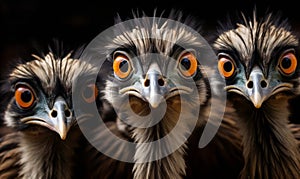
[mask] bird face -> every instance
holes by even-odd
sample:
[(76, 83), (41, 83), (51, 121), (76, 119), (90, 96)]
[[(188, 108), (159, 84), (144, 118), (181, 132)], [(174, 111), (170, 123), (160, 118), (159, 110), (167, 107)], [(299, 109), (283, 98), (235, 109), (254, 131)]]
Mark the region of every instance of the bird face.
[(242, 96), (251, 102), (255, 108), (261, 108), (265, 101), (271, 98), (281, 99), (280, 97), (294, 93), (296, 88), (298, 87), (297, 77), (299, 69), (296, 49), (298, 42), (295, 36), (283, 25), (278, 25), (269, 19), (259, 22), (256, 19), (251, 22), (245, 23), (249, 25), (238, 24), (237, 28), (225, 32), (219, 36), (214, 45), (217, 49), (219, 62), (218, 63), (218, 69), (220, 73), (226, 80), (226, 91), (232, 94), (237, 94)]
[[(5, 112), (5, 121), (7, 125), (25, 132), (31, 135), (38, 135), (47, 134), (49, 130), (58, 134), (62, 140), (65, 140), (68, 132), (72, 126), (76, 124), (76, 119), (74, 115), (74, 110), (72, 106), (72, 85), (75, 79), (79, 78), (84, 72), (81, 70), (83, 66), (79, 60), (72, 59), (68, 56), (63, 59), (56, 59), (52, 53), (50, 53), (43, 59), (36, 56), (35, 59), (24, 64), (21, 64), (16, 67), (9, 76), (9, 81), (11, 86), (11, 90), (8, 94), (12, 96)], [(96, 91), (95, 87), (86, 85), (86, 88), (83, 87), (81, 99), (87, 103), (95, 100)]]
[[(18, 115), (22, 116), (19, 122), (25, 125), (30, 125), (28, 126), (35, 125), (42, 126), (58, 133), (63, 141), (66, 137), (67, 133), (71, 126), (74, 121), (73, 112), (73, 108), (70, 109), (68, 104), (65, 99), (61, 96), (55, 96), (51, 102), (47, 100), (46, 95), (42, 93), (41, 88), (35, 89), (29, 83), (21, 82), (16, 83), (14, 90), (15, 92), (14, 97), (14, 101), (11, 107), (16, 110)], [(50, 102), (51, 106), (48, 105), (48, 102)]]
[[(200, 115), (200, 106), (206, 108), (205, 104), (209, 103), (210, 97), (210, 88), (207, 75), (203, 70), (200, 61), (208, 58), (211, 54), (204, 41), (190, 28), (186, 24), (171, 20), (158, 17), (151, 18), (144, 16), (115, 25), (116, 31), (105, 45), (103, 50), (111, 70), (110, 76), (106, 82), (104, 93), (104, 97), (113, 107), (117, 115), (117, 126), (120, 131), (125, 133), (130, 142), (124, 144), (132, 149), (129, 153), (127, 161), (134, 162), (133, 171), (134, 178), (158, 178), (162, 175), (168, 178), (179, 178), (184, 175), (186, 166), (184, 157), (187, 146), (187, 141), (193, 130), (201, 121), (202, 125), (205, 121), (204, 117), (206, 111)], [(114, 152), (114, 154), (121, 153), (123, 158), (124, 152)], [(112, 153), (110, 151), (102, 153)], [(106, 36), (105, 41), (109, 38)], [(99, 44), (96, 44), (99, 49)]]
[(111, 39), (111, 43), (106, 47), (108, 52), (112, 52), (108, 56), (112, 70), (111, 76), (106, 83), (106, 87), (104, 91), (105, 97), (114, 107), (120, 118), (124, 120), (134, 120), (129, 124), (134, 125), (138, 123), (135, 117), (143, 116), (144, 117), (154, 114), (158, 114), (150, 119), (161, 119), (170, 111), (175, 111), (173, 119), (177, 119), (181, 112), (190, 110), (184, 110), (191, 104), (198, 108), (208, 100), (208, 80), (201, 71), (201, 67), (198, 60), (204, 56), (200, 52), (203, 45), (191, 31), (182, 27), (170, 20), (164, 23), (152, 22), (147, 19), (143, 20), (137, 19), (135, 23), (119, 28), (124, 30)]
[(114, 59), (113, 64), (114, 75), (118, 81), (124, 83), (119, 91), (120, 95), (128, 95), (132, 101), (140, 101), (140, 103), (145, 105), (149, 104), (149, 107), (153, 109), (157, 108), (166, 101), (181, 94), (191, 94), (194, 90), (191, 85), (188, 85), (199, 72), (198, 62), (193, 51), (184, 51), (174, 57), (175, 60), (165, 56), (154, 54), (148, 54), (137, 57), (131, 55), (123, 51), (116, 51), (113, 56)]
[[(205, 81), (202, 77), (196, 56), (196, 52), (193, 49), (183, 50), (176, 49), (175, 53), (168, 55), (153, 53), (148, 53), (137, 56), (129, 51), (116, 50), (112, 55), (113, 79), (107, 82), (105, 93), (108, 100), (112, 103), (121, 119), (125, 121), (129, 124), (136, 127), (149, 127), (154, 125), (164, 118), (166, 114), (175, 122), (179, 119), (180, 111), (184, 114), (192, 109), (186, 109), (189, 103), (199, 108), (200, 104), (206, 99), (206, 94)], [(203, 95), (200, 100), (199, 95)]]

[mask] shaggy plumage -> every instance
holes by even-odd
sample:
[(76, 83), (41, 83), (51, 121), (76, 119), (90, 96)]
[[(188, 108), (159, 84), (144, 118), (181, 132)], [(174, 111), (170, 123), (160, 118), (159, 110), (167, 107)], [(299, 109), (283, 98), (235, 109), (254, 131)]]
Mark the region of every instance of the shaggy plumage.
[[(113, 37), (105, 37), (106, 44), (102, 42), (101, 47), (92, 46), (103, 56), (107, 57), (107, 66), (110, 70), (103, 93), (105, 98), (114, 108), (118, 116), (117, 120), (108, 125), (112, 133), (122, 139), (133, 143), (134, 147), (129, 150), (115, 141), (101, 129), (96, 129), (94, 141), (99, 141), (98, 145), (105, 146), (110, 151), (132, 162), (128, 163), (111, 159), (94, 149), (89, 154), (94, 161), (88, 160), (87, 164), (92, 177), (114, 178), (121, 175), (126, 178), (187, 178), (210, 177), (236, 177), (242, 165), (241, 148), (238, 135), (235, 127), (231, 127), (230, 117), (224, 122), (212, 143), (203, 149), (198, 149), (198, 143), (210, 111), (211, 97), (210, 84), (204, 67), (192, 58), (198, 58), (200, 62), (210, 57), (209, 48), (203, 39), (199, 39), (198, 33), (199, 29), (189, 17), (185, 19), (181, 13), (167, 16), (167, 20), (161, 17), (149, 18), (144, 13), (141, 17), (137, 16), (128, 21), (118, 20), (114, 30), (116, 31)], [(187, 72), (195, 61), (191, 74)], [(160, 159), (159, 156), (166, 153), (170, 153)], [(147, 144), (159, 141), (151, 146)], [(221, 171), (213, 172), (215, 168)], [(185, 58), (183, 63), (181, 57)]]
[(242, 178), (283, 178), (300, 178), (300, 155), (295, 136), (297, 137), (296, 130), (288, 126), (289, 120), (288, 100), (293, 97), (299, 89), (299, 44), (298, 39), (291, 29), (287, 20), (275, 15), (271, 13), (267, 14), (262, 18), (258, 18), (255, 10), (251, 19), (242, 14), (241, 20), (221, 30), (218, 37), (214, 43), (214, 48), (218, 54), (219, 64), (219, 72), (224, 75), (226, 81), (226, 85), (225, 89), (228, 93), (228, 97), (235, 107), (239, 117), (236, 119), (239, 125), (240, 131), (243, 137), (242, 141), (245, 164), (240, 176)]
[[(7, 176), (25, 178), (71, 178), (78, 177), (81, 171), (75, 168), (80, 165), (79, 160), (78, 148), (82, 139), (82, 135), (76, 120), (74, 112), (72, 99), (73, 87), (78, 82), (82, 88), (77, 90), (79, 93), (77, 100), (84, 101), (85, 97), (93, 97), (94, 93), (91, 94), (83, 90), (96, 90), (90, 87), (96, 86), (88, 79), (96, 76), (97, 72), (90, 64), (71, 57), (72, 52), (62, 57), (57, 56), (51, 51), (44, 56), (33, 55), (33, 59), (17, 64), (9, 74), (6, 82), (9, 87), (7, 91), (4, 91), (4, 95), (10, 99), (5, 109), (3, 118), (5, 124), (16, 131), (1, 138), (0, 149), (0, 176), (6, 178)], [(90, 105), (90, 99), (85, 105)]]

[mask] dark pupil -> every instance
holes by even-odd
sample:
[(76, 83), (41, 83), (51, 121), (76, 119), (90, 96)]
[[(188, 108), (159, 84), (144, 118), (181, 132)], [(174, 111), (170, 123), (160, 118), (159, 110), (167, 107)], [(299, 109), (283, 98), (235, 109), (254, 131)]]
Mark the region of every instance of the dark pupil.
[(124, 61), (121, 62), (119, 66), (119, 69), (123, 72), (127, 72), (129, 68), (128, 63), (128, 62), (124, 60)]
[(91, 87), (89, 87), (85, 88), (85, 90), (83, 92), (83, 96), (86, 98), (88, 98), (92, 96), (93, 95), (93, 91)]
[(184, 58), (181, 60), (181, 64), (186, 70), (190, 69), (191, 65), (191, 63), (189, 59), (188, 58)]
[(232, 66), (231, 62), (225, 62), (224, 65), (224, 69), (226, 72), (230, 72), (232, 70), (233, 66)]
[(26, 102), (30, 102), (31, 98), (32, 100), (32, 95), (30, 91), (24, 91), (21, 95), (21, 97), (22, 101), (26, 103)]
[(291, 60), (288, 58), (283, 58), (281, 62), (282, 67), (285, 69), (289, 68), (291, 65)]

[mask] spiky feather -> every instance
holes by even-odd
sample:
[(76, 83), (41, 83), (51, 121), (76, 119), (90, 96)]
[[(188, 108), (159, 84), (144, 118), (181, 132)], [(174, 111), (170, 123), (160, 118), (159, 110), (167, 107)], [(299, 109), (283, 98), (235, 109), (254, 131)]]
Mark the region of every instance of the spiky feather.
[[(234, 105), (240, 117), (236, 117), (243, 137), (242, 143), (244, 149), (245, 165), (240, 176), (242, 178), (285, 178), (289, 177), (296, 178), (300, 178), (300, 156), (297, 142), (288, 125), (288, 118), (289, 114), (288, 101), (293, 95), (297, 93), (299, 86), (299, 78), (297, 78), (299, 69), (297, 68), (296, 72), (286, 80), (293, 84), (293, 88), (289, 92), (276, 94), (265, 101), (262, 107), (257, 109), (243, 96), (232, 93), (228, 94), (229, 99)], [(252, 18), (248, 18), (242, 12), (240, 21), (232, 26), (228, 27), (220, 33), (214, 44), (214, 47), (217, 53), (228, 53), (233, 59), (242, 69), (237, 70), (237, 76), (243, 75), (245, 79), (249, 78), (250, 73), (255, 65), (260, 67), (265, 77), (268, 77), (271, 67), (277, 62), (276, 60), (282, 51), (286, 49), (295, 49), (297, 54), (299, 47), (298, 38), (292, 30), (287, 20), (278, 15), (272, 13), (266, 14), (263, 18), (259, 19), (256, 15), (256, 11), (254, 10)], [(230, 79), (226, 82), (231, 85), (236, 81)], [(241, 74), (244, 69), (245, 74)]]
[[(135, 127), (125, 124), (119, 119), (115, 123), (118, 127), (118, 134), (137, 144), (134, 151), (127, 151), (121, 147), (115, 148), (118, 144), (110, 144), (108, 147), (115, 153), (132, 156), (134, 161), (132, 168), (132, 174), (134, 178), (184, 178), (188, 176), (199, 176), (194, 173), (205, 173), (201, 168), (197, 168), (197, 164), (193, 165), (187, 164), (187, 159), (198, 161), (191, 156), (187, 156), (187, 151), (193, 151), (200, 154), (204, 158), (206, 151), (198, 150), (198, 146), (195, 141), (201, 134), (202, 130), (198, 129), (193, 135), (199, 136), (189, 138), (191, 126), (195, 119), (199, 125), (204, 125), (210, 110), (206, 107), (210, 105), (210, 86), (206, 75), (206, 71), (199, 65), (199, 75), (194, 77), (194, 81), (196, 85), (198, 98), (194, 96), (182, 97), (181, 100), (175, 97), (166, 101), (167, 104), (166, 113), (159, 123), (149, 128), (141, 128)], [(124, 22), (122, 25), (118, 24), (114, 37), (106, 37), (107, 44), (105, 44), (105, 48), (99, 48), (101, 53), (108, 57), (110, 71), (104, 92), (104, 98), (112, 104), (120, 112), (118, 116), (134, 122), (134, 117), (127, 114), (125, 110), (133, 108), (141, 115), (149, 113), (148, 105), (143, 100), (132, 97), (130, 105), (125, 102), (127, 97), (120, 95), (119, 90), (129, 84), (129, 82), (115, 80), (112, 70), (112, 63), (111, 56), (115, 50), (123, 50), (138, 57), (139, 63), (143, 64), (143, 71), (146, 72), (151, 61), (146, 54), (159, 54), (162, 58), (157, 62), (164, 75), (172, 72), (170, 71), (166, 72), (170, 57), (173, 58), (185, 48), (206, 48), (206, 44), (201, 43), (197, 37), (200, 28), (194, 26), (195, 22), (189, 18), (183, 19), (180, 13), (171, 17), (167, 16), (168, 20), (162, 18), (162, 16), (149, 18), (145, 15), (141, 16), (136, 16), (128, 23), (119, 19), (118, 22)], [(224, 123), (221, 130), (223, 132), (218, 133), (214, 143), (207, 148), (212, 148), (217, 147), (219, 151), (224, 150), (221, 143), (226, 141), (228, 145), (228, 150), (232, 149), (237, 154), (240, 149), (239, 140), (235, 133), (235, 129)], [(105, 177), (112, 177), (119, 174), (118, 172), (109, 175), (104, 170), (106, 165), (99, 162), (107, 160), (114, 167), (121, 167), (120, 171), (124, 170), (124, 163), (116, 161), (109, 160), (104, 156), (98, 153), (98, 169), (93, 163), (93, 171), (97, 171), (102, 177), (105, 172)], [(179, 122), (175, 134), (169, 140), (157, 144), (157, 148), (148, 147), (147, 143), (155, 141), (162, 138), (170, 133)], [(182, 140), (189, 141), (181, 145), (174, 152), (163, 158), (152, 161), (152, 159), (163, 153), (167, 153), (170, 147), (176, 145)], [(226, 173), (227, 176), (236, 176), (238, 171), (230, 172), (223, 170), (222, 174)], [(233, 161), (240, 164), (241, 160), (239, 153)], [(224, 137), (232, 132), (232, 139)], [(200, 106), (201, 115), (195, 113)], [(185, 120), (178, 122), (180, 117), (184, 116)], [(211, 173), (206, 176), (215, 176), (218, 174)], [(239, 170), (238, 165), (234, 165), (235, 170)], [(211, 165), (214, 167), (219, 164), (217, 162)], [(190, 143), (192, 143), (193, 149), (189, 148)], [(193, 167), (193, 172), (189, 171)], [(177, 79), (168, 79), (170, 81)], [(105, 139), (109, 140), (109, 136)]]
[[(18, 132), (12, 133), (18, 137), (4, 137), (13, 144), (18, 144), (10, 149), (5, 149), (5, 141), (1, 142), (1, 155), (5, 156), (14, 151), (18, 154), (11, 157), (17, 162), (8, 167), (5, 172), (9, 172), (8, 169), (13, 169), (19, 166), (16, 176), (23, 178), (73, 178), (76, 174), (75, 168), (78, 163), (78, 157), (76, 153), (77, 152), (82, 135), (78, 126), (76, 120), (72, 121), (72, 126), (65, 141), (61, 140), (57, 134), (41, 126), (34, 126), (30, 127), (20, 122), (20, 118), (25, 117), (15, 110), (13, 94), (14, 85), (18, 82), (28, 82), (44, 95), (50, 108), (51, 108), (57, 95), (65, 98), (68, 106), (72, 106), (72, 87), (77, 82), (78, 78), (92, 76), (96, 77), (97, 71), (88, 63), (80, 60), (71, 58), (72, 52), (61, 58), (50, 52), (45, 56), (41, 56), (33, 55), (33, 59), (16, 65), (14, 69), (10, 72), (7, 81), (11, 88), (4, 93), (11, 97), (9, 104), (5, 107), (4, 120), (6, 125), (15, 129)], [(8, 163), (5, 157), (3, 157), (0, 166), (2, 167)]]

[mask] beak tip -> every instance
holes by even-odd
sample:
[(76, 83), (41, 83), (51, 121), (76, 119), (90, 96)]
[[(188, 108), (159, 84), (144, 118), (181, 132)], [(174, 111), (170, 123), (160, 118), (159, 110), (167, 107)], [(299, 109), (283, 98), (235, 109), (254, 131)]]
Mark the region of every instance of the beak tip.
[(255, 106), (255, 108), (259, 109), (261, 106), (261, 104), (257, 103), (253, 105)]
[(61, 140), (65, 140), (66, 139), (66, 135), (60, 135)]
[(265, 99), (265, 98), (260, 95), (258, 93), (250, 97), (250, 99), (255, 108), (257, 109), (261, 108), (262, 105)]
[(160, 105), (161, 104), (164, 102), (164, 97), (160, 95), (155, 95), (151, 97), (150, 96), (150, 100), (149, 98), (148, 101), (151, 107), (154, 108), (158, 108)]
[(155, 102), (149, 102), (150, 106), (153, 108), (157, 108), (159, 105), (159, 103)]
[(64, 126), (61, 128), (56, 128), (56, 130), (55, 130), (58, 135), (60, 136), (61, 140), (65, 140), (67, 137), (68, 129)]
[(259, 100), (255, 100), (251, 99), (253, 106), (257, 109), (261, 108), (263, 101), (262, 99)]
[(252, 103), (256, 109), (262, 108), (261, 107), (264, 101), (264, 99), (260, 97), (261, 98), (255, 98), (257, 99), (253, 98), (255, 99), (251, 99)]

